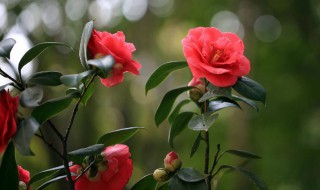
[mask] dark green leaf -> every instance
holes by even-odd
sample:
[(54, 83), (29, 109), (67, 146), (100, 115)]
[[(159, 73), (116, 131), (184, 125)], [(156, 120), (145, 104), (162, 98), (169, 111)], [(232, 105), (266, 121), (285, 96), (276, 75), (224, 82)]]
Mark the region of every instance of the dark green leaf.
[(168, 120), (171, 124), (175, 118), (179, 113), (182, 107), (187, 104), (191, 102), (191, 100), (184, 100), (180, 102), (179, 102), (175, 108), (171, 113), (169, 116)]
[(223, 87), (225, 88), (213, 86), (210, 82), (207, 88), (208, 90), (199, 100), (200, 103), (215, 97), (226, 97), (231, 98), (231, 88), (229, 87)]
[(41, 190), (45, 188), (52, 183), (58, 181), (58, 180), (62, 180), (62, 179), (66, 180), (67, 176), (68, 175), (61, 175), (63, 176), (59, 176), (52, 179), (44, 183), (39, 187), (38, 186), (37, 190)]
[(129, 139), (141, 129), (143, 129), (143, 127), (128, 127), (130, 128), (125, 128), (113, 131), (106, 134), (100, 137), (97, 143), (100, 144), (104, 144), (106, 147), (112, 145), (122, 143)]
[(213, 112), (206, 112), (206, 113), (199, 115), (198, 115), (190, 120), (188, 124), (188, 128), (193, 129), (191, 130), (199, 131), (204, 130), (206, 131), (211, 127), (218, 117), (218, 114), (213, 114)]
[(29, 77), (29, 78), (26, 82), (26, 84), (32, 84), (48, 86), (56, 86), (61, 85), (60, 77), (63, 75), (59, 72), (53, 71), (41, 71), (43, 72), (39, 72), (35, 73)]
[(40, 126), (39, 124), (34, 118), (30, 117), (30, 118), (23, 120), (21, 120), (18, 124), (18, 129), (14, 137), (13, 138), (13, 142), (18, 151), (23, 155), (27, 156), (29, 155), (33, 155), (33, 153), (30, 148), (30, 143), (33, 136), (38, 130), (38, 129)]
[(166, 184), (161, 185), (157, 190), (169, 190), (169, 183), (164, 183)]
[(188, 123), (193, 116), (195, 114), (192, 112), (183, 112), (177, 116), (173, 122), (171, 127), (170, 130), (168, 137), (168, 142), (171, 147), (173, 147), (173, 143), (176, 136), (180, 134), (187, 126)]
[(240, 105), (236, 102), (235, 101), (225, 97), (221, 97), (210, 101), (208, 107), (208, 112), (215, 112), (221, 109), (231, 107), (236, 107), (240, 109), (241, 109)]
[(180, 169), (177, 173), (177, 176), (182, 180), (186, 182), (198, 182), (205, 179), (205, 176), (193, 168), (184, 168)]
[(76, 150), (73, 151), (68, 153), (68, 155), (77, 156), (88, 156), (100, 154), (105, 147), (104, 144), (96, 144), (85, 148), (83, 148)]
[(67, 108), (71, 102), (74, 97), (75, 94), (69, 94), (67, 96), (55, 99), (52, 99), (44, 103), (37, 107), (33, 110), (32, 115), (41, 125), (50, 118), (61, 112)]
[(66, 75), (60, 77), (61, 82), (65, 85), (67, 86), (74, 87), (78, 87), (80, 83), (86, 80), (88, 76), (94, 73), (94, 71), (93, 70), (89, 70), (78, 74)]
[(224, 165), (222, 165), (219, 169), (218, 171), (224, 169), (229, 169), (237, 171), (243, 174), (249, 178), (260, 190), (268, 190), (268, 188), (264, 181), (257, 176), (253, 173), (250, 171), (246, 170), (246, 169), (234, 166)]
[(202, 140), (201, 131), (200, 131), (191, 149), (190, 157), (191, 157), (195, 154), (199, 147), (201, 140)]
[(253, 101), (249, 99), (239, 96), (234, 95), (232, 96), (234, 100), (239, 101), (241, 101), (245, 103), (253, 108), (254, 108), (258, 113), (259, 109), (257, 105), (256, 102)]
[(80, 44), (79, 52), (79, 56), (81, 63), (85, 69), (89, 69), (89, 67), (87, 63), (87, 46), (92, 33), (93, 27), (93, 21), (89, 21), (85, 26), (83, 30), (83, 31)]
[(85, 107), (88, 101), (91, 97), (95, 89), (94, 83), (92, 84), (88, 87), (88, 88), (86, 92), (83, 96), (81, 100), (81, 102)]
[(66, 90), (66, 95), (73, 95), (74, 98), (80, 98), (81, 94), (79, 90), (80, 89), (74, 88), (70, 88)]
[(266, 91), (263, 86), (258, 83), (255, 81), (246, 77), (242, 77), (240, 78), (239, 78), (235, 85), (233, 87), (235, 90), (245, 97), (254, 100), (259, 101), (265, 104), (266, 98)]
[(3, 156), (2, 161), (0, 168), (0, 185), (1, 189), (10, 190), (19, 190), (19, 182), (18, 171), (16, 162), (15, 157), (15, 152), (13, 142), (9, 143)]
[(107, 56), (97, 59), (92, 59), (87, 61), (87, 64), (93, 66), (98, 69), (98, 73), (99, 77), (103, 78), (107, 78), (110, 70), (112, 69), (114, 64), (115, 64), (115, 60), (114, 59), (111, 55), (107, 55)]
[(166, 93), (161, 102), (159, 106), (156, 111), (154, 119), (156, 123), (157, 126), (159, 126), (168, 116), (171, 111), (171, 110), (176, 99), (180, 94), (189, 90), (193, 88), (194, 87), (180, 87), (182, 88), (175, 89), (170, 91)]
[(7, 39), (6, 39), (0, 42), (0, 57), (5, 57), (10, 59), (10, 53), (12, 49), (16, 42), (14, 39), (10, 38), (9, 38)]
[(224, 152), (227, 153), (235, 155), (241, 157), (255, 159), (261, 159), (261, 157), (257, 155), (246, 151), (240, 150), (228, 150)]
[(34, 107), (38, 106), (41, 101), (43, 97), (43, 89), (41, 87), (37, 86), (35, 86), (27, 88), (23, 91), (22, 91), (19, 97), (19, 102), (22, 107)]
[(140, 179), (139, 181), (132, 186), (131, 190), (155, 190), (158, 182), (154, 179), (152, 172), (151, 174), (149, 174)]
[(57, 42), (44, 42), (39, 44), (38, 44), (27, 51), (21, 59), (19, 63), (18, 68), (19, 76), (21, 76), (21, 72), (22, 68), (32, 60), (38, 56), (45, 50), (49, 47), (52, 46), (63, 46), (70, 47), (66, 44)]
[(205, 180), (203, 180), (196, 182), (187, 182), (182, 180), (176, 175), (174, 175), (169, 182), (169, 190), (207, 190), (207, 186)]
[(188, 66), (187, 62), (185, 61), (175, 61), (173, 62), (169, 62), (162, 65), (153, 72), (147, 82), (145, 88), (146, 93), (147, 95), (148, 91), (154, 88), (160, 84), (170, 73), (176, 70), (181, 69)]
[(65, 171), (64, 165), (60, 165), (62, 166), (59, 166), (45, 170), (38, 173), (32, 176), (28, 184), (28, 186), (29, 186), (34, 183), (40, 181), (49, 177), (51, 177), (60, 173), (64, 173)]

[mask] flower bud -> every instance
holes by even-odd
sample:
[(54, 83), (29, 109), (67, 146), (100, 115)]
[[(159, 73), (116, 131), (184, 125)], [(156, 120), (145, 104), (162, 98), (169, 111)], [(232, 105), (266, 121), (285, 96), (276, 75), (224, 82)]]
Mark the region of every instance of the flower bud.
[(27, 186), (23, 181), (19, 181), (19, 190), (27, 190)]
[(205, 91), (205, 87), (206, 89), (204, 82), (199, 78), (194, 77), (189, 83), (188, 86), (192, 86), (197, 88), (194, 88), (188, 91), (188, 95), (192, 101), (197, 102), (201, 98)]
[(170, 175), (169, 171), (163, 168), (159, 168), (155, 170), (153, 174), (154, 179), (159, 182), (164, 182), (170, 179)]
[(164, 164), (165, 168), (166, 169), (172, 172), (177, 170), (178, 168), (179, 170), (182, 164), (181, 160), (179, 158), (178, 154), (172, 151), (170, 152), (166, 155), (166, 156), (164, 160)]

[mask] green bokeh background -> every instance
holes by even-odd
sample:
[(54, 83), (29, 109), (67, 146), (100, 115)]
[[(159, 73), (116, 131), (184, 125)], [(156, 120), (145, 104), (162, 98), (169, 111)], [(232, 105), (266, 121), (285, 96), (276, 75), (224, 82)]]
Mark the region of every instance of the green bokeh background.
[[(138, 126), (146, 127), (126, 143), (130, 146), (135, 167), (133, 176), (129, 183), (131, 185), (144, 175), (162, 166), (163, 159), (167, 152), (172, 150), (167, 143), (169, 126), (166, 121), (158, 129), (153, 120), (154, 113), (164, 94), (171, 89), (187, 85), (192, 76), (187, 69), (176, 72), (157, 88), (145, 95), (144, 86), (147, 79), (158, 66), (167, 61), (184, 59), (182, 52), (181, 39), (185, 37), (189, 29), (198, 26), (209, 26), (214, 15), (221, 11), (232, 11), (242, 23), (244, 34), (245, 54), (251, 62), (251, 72), (249, 76), (263, 85), (267, 90), (267, 102), (265, 108), (261, 103), (259, 113), (245, 106), (242, 111), (231, 108), (221, 111), (218, 121), (211, 130), (212, 154), (216, 151), (215, 144), (220, 143), (223, 149), (244, 149), (260, 155), (263, 159), (252, 162), (247, 166), (268, 184), (270, 190), (313, 190), (320, 189), (320, 116), (319, 85), (320, 75), (320, 2), (316, 0), (262, 0), (258, 1), (250, 0), (167, 0), (162, 2), (173, 3), (173, 8), (167, 13), (157, 15), (162, 8), (155, 9), (151, 6), (153, 1), (149, 0), (149, 7), (144, 16), (133, 22), (120, 14), (115, 24), (111, 25), (98, 24), (95, 29), (113, 32), (120, 30), (125, 33), (127, 41), (135, 44), (134, 58), (142, 64), (141, 74), (137, 76), (126, 74), (124, 83), (111, 88), (104, 88), (97, 79), (95, 83), (96, 91), (86, 108), (81, 107), (72, 130), (70, 150), (94, 144), (98, 137), (109, 131), (125, 127)], [(50, 18), (57, 9), (61, 16), (60, 25), (52, 31), (41, 19), (33, 29), (25, 34), (35, 44), (45, 41), (63, 41), (74, 47), (74, 53), (66, 49), (51, 48), (38, 58), (38, 70), (56, 70), (68, 75), (83, 71), (77, 55), (82, 28), (93, 17), (86, 8), (83, 16), (74, 20), (67, 16), (67, 12), (77, 9), (81, 1), (70, 1), (51, 0), (56, 7), (45, 11), (45, 15)], [(36, 157), (24, 157), (17, 153), (17, 162), (33, 174), (40, 171), (60, 164), (58, 157), (48, 150), (39, 139), (33, 138), (32, 147)], [(5, 36), (15, 24), (23, 23), (21, 17), (32, 18), (21, 14), (31, 6), (48, 7), (47, 1), (0, 0), (0, 8), (3, 7), (7, 14), (6, 24), (0, 29), (0, 36)], [(179, 153), (185, 167), (192, 166), (203, 170), (203, 145), (195, 157), (189, 158), (190, 147), (198, 134), (186, 129), (176, 140), (174, 150)], [(228, 173), (219, 180), (219, 190), (236, 189), (245, 190), (257, 189), (248, 179), (236, 173)], [(262, 15), (271, 15), (279, 21), (281, 26), (281, 34), (276, 36), (280, 29), (265, 21), (261, 27), (255, 29), (255, 22)], [(70, 109), (52, 120), (62, 132), (67, 124), (72, 110)], [(45, 99), (64, 95), (64, 87), (60, 87), (53, 89), (45, 88)], [(241, 159), (225, 156), (223, 163), (234, 164), (241, 163)], [(52, 142), (57, 141), (50, 130), (43, 126), (46, 134)], [(35, 22), (28, 18), (21, 26), (26, 28)], [(58, 186), (53, 186), (47, 189), (64, 189), (63, 183)], [(146, 1), (132, 1), (133, 4)], [(180, 98), (187, 98), (185, 93)], [(89, 5), (93, 2), (85, 1)]]

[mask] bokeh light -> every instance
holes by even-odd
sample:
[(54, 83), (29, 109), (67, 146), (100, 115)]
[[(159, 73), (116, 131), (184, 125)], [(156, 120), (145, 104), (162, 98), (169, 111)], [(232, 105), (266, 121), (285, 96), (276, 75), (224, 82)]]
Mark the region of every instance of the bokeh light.
[(254, 25), (254, 30), (256, 37), (260, 40), (264, 42), (268, 42), (269, 43), (273, 42), (279, 38), (281, 33), (281, 25), (278, 19), (271, 15), (263, 15), (259, 17), (258, 17), (255, 22)]
[(148, 6), (148, 1), (146, 0), (133, 0), (135, 1), (129, 0), (124, 0), (123, 9), (123, 13), (126, 18), (131, 21), (137, 21), (142, 18), (145, 14), (147, 10)]

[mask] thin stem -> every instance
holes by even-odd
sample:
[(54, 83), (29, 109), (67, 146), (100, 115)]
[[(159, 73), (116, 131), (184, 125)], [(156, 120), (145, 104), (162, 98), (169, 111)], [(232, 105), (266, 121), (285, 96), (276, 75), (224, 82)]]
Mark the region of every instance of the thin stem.
[(63, 136), (62, 135), (57, 129), (55, 125), (49, 120), (47, 120), (48, 125), (49, 125), (54, 132), (58, 137), (60, 140), (63, 140)]
[(23, 85), (15, 79), (9, 75), (0, 68), (0, 74), (4, 77), (9, 79), (17, 85), (16, 88), (17, 86), (19, 90), (22, 91), (25, 89)]
[(77, 176), (77, 178), (73, 181), (76, 182), (83, 174), (84, 176), (85, 172), (87, 172), (90, 168), (92, 165), (96, 163), (95, 159), (94, 161), (93, 161), (83, 170), (79, 176)]
[(220, 144), (217, 144), (217, 151), (214, 158), (214, 162), (210, 171), (210, 174), (211, 176), (217, 164), (220, 157), (219, 158), (220, 148)]
[[(44, 137), (43, 135), (35, 134), (35, 136), (39, 137), (46, 145), (47, 143), (47, 146), (53, 150), (61, 159), (63, 159), (63, 155), (54, 147), (52, 143), (48, 142)], [(41, 131), (40, 131), (41, 133), (43, 132)]]

